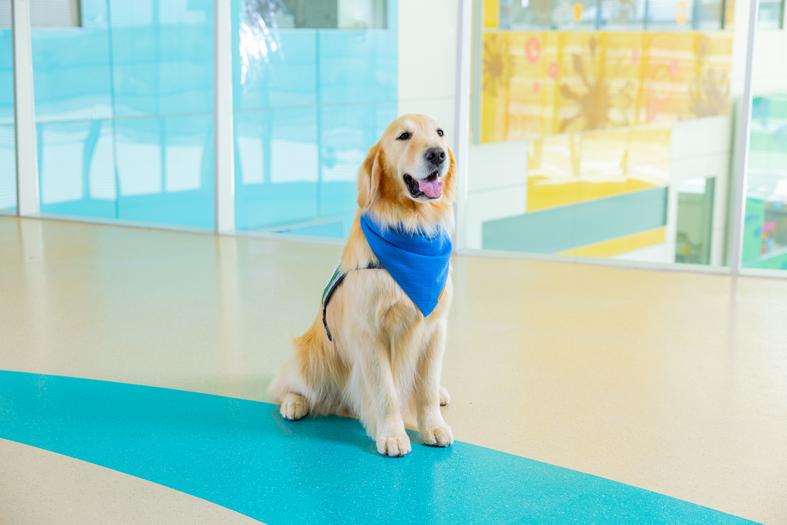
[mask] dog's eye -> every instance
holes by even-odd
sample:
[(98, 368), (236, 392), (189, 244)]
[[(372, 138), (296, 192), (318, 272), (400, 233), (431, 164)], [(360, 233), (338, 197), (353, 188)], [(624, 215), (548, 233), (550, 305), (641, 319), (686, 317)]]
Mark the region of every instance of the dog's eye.
[(444, 131), (441, 129), (437, 129), (437, 132), (438, 136), (443, 137), (444, 135)]
[(406, 132), (402, 132), (396, 139), (397, 140), (408, 140), (411, 138), (412, 134), (410, 132), (404, 131)]

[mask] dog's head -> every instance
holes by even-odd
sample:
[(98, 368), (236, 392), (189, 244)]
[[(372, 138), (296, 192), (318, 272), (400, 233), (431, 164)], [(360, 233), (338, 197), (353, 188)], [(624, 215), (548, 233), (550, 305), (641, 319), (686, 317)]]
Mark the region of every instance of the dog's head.
[(371, 209), (383, 221), (428, 229), (445, 222), (450, 211), (454, 195), (455, 161), (442, 128), (431, 118), (425, 115), (409, 114), (400, 117), (390, 124), (377, 144), (371, 148), (359, 172), (358, 185), (358, 204), (364, 210)]

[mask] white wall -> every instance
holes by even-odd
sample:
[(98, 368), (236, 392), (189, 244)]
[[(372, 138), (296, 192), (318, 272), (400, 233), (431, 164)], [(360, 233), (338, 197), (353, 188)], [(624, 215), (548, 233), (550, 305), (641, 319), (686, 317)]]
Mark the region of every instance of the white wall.
[(713, 214), (711, 228), (711, 245), (710, 264), (721, 265), (723, 261), (726, 232), (729, 172), (732, 143), (732, 122), (730, 116), (720, 116), (676, 122), (672, 128), (672, 140), (667, 230), (667, 240), (672, 246), (673, 257), (675, 252), (676, 228), (678, 197), (677, 193), (678, 183), (685, 180), (699, 177), (715, 179)]
[(525, 140), (484, 144), (470, 144), (468, 170), (471, 175), (468, 179), (468, 196), (464, 203), (464, 247), (468, 249), (480, 249), (482, 242), (482, 222), (522, 214), (526, 210), (528, 146)]
[(454, 89), (456, 71), (457, 19), (458, 0), (398, 0), (398, 80), (399, 114), (408, 113), (423, 113), (433, 116), (441, 125), (451, 141), (455, 136), (454, 129)]
[(755, 43), (752, 77), (752, 89), (754, 95), (763, 95), (779, 93), (787, 93), (787, 31), (783, 30), (758, 31)]

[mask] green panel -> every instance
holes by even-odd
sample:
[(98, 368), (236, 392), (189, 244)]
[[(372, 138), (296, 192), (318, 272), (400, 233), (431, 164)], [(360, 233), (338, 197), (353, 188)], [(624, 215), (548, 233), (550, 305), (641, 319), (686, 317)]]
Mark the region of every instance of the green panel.
[(787, 270), (787, 251), (783, 251), (774, 255), (766, 256), (760, 259), (750, 260), (745, 262), (745, 266), (749, 268), (770, 269), (783, 270)]
[(787, 197), (785, 197), (785, 184), (787, 184), (787, 94), (753, 98), (749, 162), (742, 262), (745, 267), (776, 269), (787, 269)]
[(751, 266), (760, 258), (762, 251), (762, 244), (761, 231), (764, 220), (765, 208), (763, 199), (747, 198), (746, 201), (743, 240), (743, 249), (742, 258), (744, 266)]
[(675, 262), (690, 264), (710, 264), (710, 254), (715, 180), (711, 178), (701, 180), (705, 191), (681, 191), (678, 184), (677, 233), (675, 255)]
[(667, 188), (657, 188), (556, 208), (484, 222), (482, 229), (482, 247), (488, 249), (522, 251), (541, 253), (554, 253), (660, 227), (666, 224)]

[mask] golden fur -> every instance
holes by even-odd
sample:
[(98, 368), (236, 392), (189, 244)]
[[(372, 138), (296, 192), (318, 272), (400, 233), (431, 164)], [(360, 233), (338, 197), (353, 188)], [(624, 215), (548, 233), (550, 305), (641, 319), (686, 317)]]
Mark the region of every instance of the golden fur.
[[(289, 420), (300, 419), (308, 413), (319, 414), (335, 413), (359, 418), (382, 455), (399, 456), (407, 454), (411, 448), (402, 416), (413, 407), (424, 444), (448, 447), (453, 442), (453, 436), (440, 411), (440, 402), (447, 403), (447, 393), (439, 387), (446, 332), (446, 319), (452, 295), (450, 274), (434, 311), (426, 319), (385, 270), (357, 270), (377, 261), (361, 229), (359, 221), (361, 212), (370, 213), (382, 227), (399, 226), (411, 231), (435, 232), (440, 227), (452, 232), (455, 167), (454, 157), (436, 123), (425, 115), (404, 115), (392, 123), (369, 152), (358, 174), (358, 210), (341, 258), (342, 269), (349, 273), (331, 298), (327, 312), (327, 319), (334, 341), (327, 339), (320, 310), (308, 330), (294, 341), (295, 355), (279, 374), (272, 386), (272, 393), (280, 404), (281, 414)], [(449, 157), (438, 169), (444, 192), (438, 199), (412, 198), (403, 177), (406, 173), (417, 179), (425, 178), (430, 167), (423, 158), (427, 148), (441, 147)], [(400, 139), (404, 130), (412, 134), (408, 140)]]

